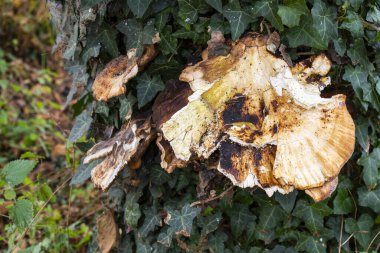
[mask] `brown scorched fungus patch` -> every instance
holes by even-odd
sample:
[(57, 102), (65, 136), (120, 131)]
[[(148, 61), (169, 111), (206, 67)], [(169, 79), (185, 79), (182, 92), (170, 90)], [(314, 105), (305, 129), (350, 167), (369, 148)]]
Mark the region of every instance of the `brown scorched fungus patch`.
[(355, 125), (346, 107), (344, 95), (336, 95), (330, 98), (322, 98), (320, 94), (323, 88), (330, 84), (330, 79), (327, 75), (331, 67), (331, 62), (324, 54), (313, 56), (290, 67), (283, 59), (274, 55), (279, 43), (278, 35), (264, 36), (252, 32), (241, 39), (223, 48), (224, 39), (215, 35), (205, 54), (204, 60), (183, 70), (179, 82), (168, 83), (166, 90), (159, 95), (154, 104), (152, 120), (148, 116), (145, 120), (134, 119), (112, 139), (97, 145), (88, 152), (85, 163), (99, 157), (107, 157), (92, 171), (92, 180), (98, 185), (106, 189), (124, 164), (135, 164), (151, 141), (157, 136), (156, 143), (161, 153), (161, 166), (170, 173), (177, 167), (183, 167), (196, 160), (207, 163), (214, 151), (219, 153), (218, 170), (231, 180), (234, 185), (241, 187), (261, 187), (270, 196), (276, 191), (285, 194), (297, 189), (304, 190), (316, 201), (324, 200), (336, 189), (338, 173), (353, 153), (355, 138)]

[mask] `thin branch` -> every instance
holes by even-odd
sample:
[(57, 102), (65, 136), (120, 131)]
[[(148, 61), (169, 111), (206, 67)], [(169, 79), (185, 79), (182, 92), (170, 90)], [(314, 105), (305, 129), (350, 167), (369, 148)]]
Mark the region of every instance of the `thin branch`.
[(232, 186), (231, 186), (227, 189), (217, 196), (209, 198), (206, 199), (193, 202), (190, 206), (192, 207), (198, 205), (203, 205), (214, 200), (219, 199), (225, 196), (228, 192), (234, 188), (233, 184)]
[(371, 246), (375, 240), (380, 234), (380, 229), (378, 232), (371, 241), (368, 247), (367, 246), (367, 251), (368, 253)]
[(377, 31), (378, 32), (380, 31), (380, 27), (379, 27), (374, 24), (363, 20), (362, 23), (363, 21), (364, 26), (372, 28), (372, 29)]
[(370, 231), (356, 231), (352, 233), (343, 243), (343, 244), (340, 245), (343, 246), (357, 233), (367, 233)]
[(341, 216), (341, 224), (340, 229), (339, 244), (338, 253), (341, 253), (342, 241), (343, 227), (344, 219), (343, 221), (343, 216)]

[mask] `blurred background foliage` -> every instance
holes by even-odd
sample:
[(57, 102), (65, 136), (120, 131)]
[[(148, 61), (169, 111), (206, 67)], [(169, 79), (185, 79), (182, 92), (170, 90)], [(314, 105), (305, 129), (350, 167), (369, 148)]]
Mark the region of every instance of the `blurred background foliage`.
[(0, 252), (84, 252), (86, 243), (90, 240), (92, 232), (90, 215), (99, 209), (98, 193), (92, 190), (91, 185), (73, 189), (69, 186), (69, 182), (79, 161), (80, 151), (72, 148), (66, 149), (66, 139), (72, 125), (70, 111), (63, 106), (71, 81), (64, 71), (62, 59), (51, 54), (51, 49), (55, 39), (45, 1), (29, 0), (0, 0), (0, 169)]

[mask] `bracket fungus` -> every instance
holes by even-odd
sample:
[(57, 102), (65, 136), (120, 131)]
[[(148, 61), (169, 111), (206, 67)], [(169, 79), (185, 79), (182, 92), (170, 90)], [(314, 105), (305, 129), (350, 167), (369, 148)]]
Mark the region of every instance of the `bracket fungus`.
[(128, 81), (134, 77), (157, 55), (157, 51), (154, 44), (144, 46), (144, 51), (141, 57), (137, 57), (136, 54), (137, 50), (134, 48), (130, 49), (124, 57), (124, 55), (116, 58), (109, 62), (105, 67), (96, 77), (92, 87), (93, 94), (96, 100), (101, 101), (108, 101), (110, 98), (124, 94), (126, 91), (125, 85)]
[[(88, 152), (85, 163), (102, 156), (107, 156), (92, 172), (92, 180), (103, 189), (107, 188), (123, 165), (139, 159), (149, 143), (157, 136), (156, 142), (161, 152), (161, 166), (169, 172), (196, 160), (208, 163), (213, 153), (217, 154), (218, 160), (217, 170), (229, 178), (234, 185), (245, 188), (257, 186), (263, 189), (270, 196), (276, 191), (285, 194), (297, 189), (303, 190), (316, 201), (322, 200), (330, 195), (336, 188), (338, 174), (353, 152), (355, 141), (355, 126), (345, 104), (345, 96), (340, 94), (327, 98), (321, 97), (321, 91), (332, 82), (327, 75), (331, 67), (331, 61), (323, 54), (313, 56), (298, 63), (293, 67), (289, 67), (285, 60), (274, 54), (279, 45), (279, 35), (274, 33), (266, 37), (253, 32), (238, 40), (223, 47), (224, 38), (215, 35), (209, 45), (210, 52), (204, 52), (202, 61), (183, 70), (180, 76), (181, 82), (169, 82), (165, 90), (157, 98), (153, 106), (152, 125), (149, 118), (142, 120), (132, 120), (127, 127), (110, 140), (96, 145)], [(130, 78), (129, 73), (121, 79)]]

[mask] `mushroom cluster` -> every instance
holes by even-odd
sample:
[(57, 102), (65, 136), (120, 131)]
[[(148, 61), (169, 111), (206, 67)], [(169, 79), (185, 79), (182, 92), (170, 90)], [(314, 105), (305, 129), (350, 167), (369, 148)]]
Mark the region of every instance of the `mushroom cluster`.
[[(289, 67), (285, 60), (274, 54), (279, 42), (278, 35), (264, 36), (255, 33), (251, 33), (227, 46), (222, 42), (210, 43), (203, 61), (184, 69), (180, 77), (181, 82), (171, 82), (157, 98), (153, 106), (152, 123), (155, 129), (151, 131), (157, 137), (156, 142), (161, 152), (161, 166), (169, 172), (178, 167), (183, 167), (193, 161), (207, 162), (211, 155), (216, 153), (219, 160), (216, 168), (239, 187), (260, 187), (270, 196), (276, 191), (285, 194), (297, 189), (304, 190), (317, 202), (330, 195), (336, 188), (338, 174), (353, 152), (355, 141), (355, 125), (346, 107), (344, 95), (337, 95), (324, 99), (320, 95), (322, 89), (331, 83), (327, 75), (331, 67), (331, 61), (324, 55), (313, 56), (300, 62), (293, 67)], [(90, 161), (89, 157), (94, 157), (94, 149), (99, 154), (99, 145), (106, 146), (100, 143), (89, 151), (86, 162)], [(213, 50), (224, 51), (223, 55), (215, 54)], [(148, 134), (146, 138), (153, 140), (152, 134)], [(132, 121), (126, 129), (134, 127)], [(123, 157), (132, 155), (125, 153)], [(123, 159), (125, 165), (128, 159)]]

